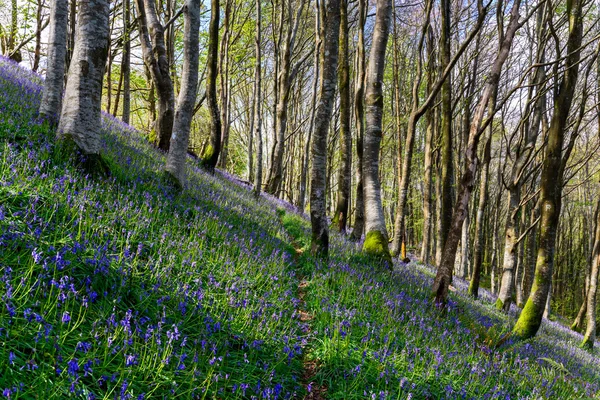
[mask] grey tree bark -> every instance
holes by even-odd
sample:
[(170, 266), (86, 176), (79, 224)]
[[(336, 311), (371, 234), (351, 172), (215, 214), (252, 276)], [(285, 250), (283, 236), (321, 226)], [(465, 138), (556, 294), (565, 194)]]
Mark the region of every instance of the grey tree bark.
[[(321, 44), (320, 35), (315, 35), (315, 43), (314, 66), (315, 70), (314, 74), (312, 91), (308, 133), (308, 137), (304, 147), (304, 151), (302, 161), (302, 167), (299, 188), (299, 193), (297, 205), (299, 209), (303, 212), (305, 208), (306, 193), (307, 187), (307, 178), (309, 171), (310, 148), (315, 119), (316, 106), (316, 102), (318, 91), (318, 87), (320, 72), (320, 66), (319, 59)], [(320, 32), (320, 10), (318, 4), (315, 5), (315, 32)]]
[(311, 252), (315, 255), (327, 257), (329, 239), (328, 224), (326, 212), (327, 143), (327, 137), (335, 98), (337, 79), (337, 70), (340, 34), (340, 0), (328, 0), (323, 18), (323, 50), (321, 56), (321, 69), (319, 102), (317, 107), (311, 153), (312, 162), (311, 173), (310, 206), (310, 211), (312, 231)]
[(166, 165), (166, 173), (172, 177), (177, 187), (181, 189), (185, 186), (186, 178), (185, 168), (190, 131), (196, 99), (198, 82), (199, 50), (200, 6), (202, 0), (186, 0), (184, 7), (184, 59), (180, 90), (178, 98), (169, 150)]
[(86, 157), (86, 161), (92, 167), (100, 160), (101, 124), (101, 103), (103, 78), (108, 49), (109, 27), (109, 0), (90, 0), (79, 4), (78, 22), (75, 47), (73, 56), (69, 70), (68, 77), (57, 134), (57, 140), (65, 142), (73, 142)]
[(221, 123), (216, 88), (218, 69), (219, 22), (220, 16), (219, 0), (211, 0), (211, 17), (209, 25), (208, 60), (207, 61), (207, 82), (206, 97), (210, 113), (210, 142), (207, 146), (202, 157), (202, 164), (208, 171), (213, 171), (217, 164), (221, 148)]
[[(292, 55), (294, 51), (297, 33), (302, 19), (301, 16), (305, 4), (305, 0), (301, 0), (297, 8), (295, 17), (293, 17), (293, 4), (292, 0), (287, 0), (287, 7), (282, 3), (288, 22), (286, 25), (285, 37), (282, 41), (281, 58), (279, 64), (279, 71), (276, 82), (277, 88), (277, 102), (275, 116), (275, 141), (272, 154), (271, 164), (267, 181), (267, 186), (265, 190), (272, 195), (277, 195), (280, 189), (283, 176), (283, 159), (285, 147), (285, 137), (287, 129), (288, 110), (288, 106), (291, 87), (303, 60), (298, 61), (296, 64), (292, 65)], [(282, 14), (280, 23), (283, 24), (284, 13), (282, 8)]]
[(175, 102), (173, 83), (170, 74), (170, 69), (165, 41), (164, 28), (160, 22), (157, 15), (154, 0), (135, 0), (138, 12), (138, 20), (139, 36), (141, 44), (144, 62), (150, 72), (159, 100), (159, 110), (154, 128), (159, 148), (164, 151), (168, 151), (173, 127)]
[(262, 44), (262, 27), (261, 0), (256, 0), (256, 20), (255, 45), (255, 54), (256, 58), (255, 71), (255, 85), (254, 122), (254, 126), (257, 143), (257, 147), (256, 168), (254, 186), (254, 194), (257, 199), (260, 195), (262, 186), (263, 143), (262, 134), (262, 120), (261, 116), (262, 88), (261, 84), (262, 80), (261, 64), (262, 60), (261, 48)]
[(46, 78), (41, 102), (39, 112), (41, 117), (49, 120), (52, 125), (58, 125), (62, 104), (63, 89), (65, 72), (65, 62), (67, 39), (68, 7), (68, 0), (53, 0), (51, 4), (50, 19), (50, 30), (48, 38), (47, 63)]
[(363, 248), (364, 252), (390, 262), (391, 258), (388, 245), (388, 238), (381, 198), (381, 188), (379, 178), (379, 154), (382, 135), (383, 99), (383, 78), (387, 43), (388, 39), (392, 7), (391, 0), (376, 0), (377, 7), (372, 42), (366, 74), (366, 91), (365, 95), (366, 117), (366, 128), (363, 146), (363, 167), (365, 214), (365, 230), (366, 236)]
[(358, 0), (358, 33), (356, 55), (356, 67), (355, 82), (354, 105), (354, 111), (357, 135), (356, 149), (357, 155), (357, 177), (355, 210), (355, 214), (353, 230), (350, 236), (351, 240), (357, 241), (362, 237), (364, 229), (364, 217), (365, 213), (364, 202), (363, 167), (363, 150), (364, 132), (365, 128), (364, 123), (364, 90), (365, 68), (365, 55), (364, 30), (366, 19), (366, 14), (367, 0)]
[(583, 27), (582, 0), (567, 1), (567, 19), (569, 23), (569, 32), (565, 60), (565, 67), (563, 75), (554, 103), (554, 111), (548, 132), (548, 136), (542, 171), (540, 187), (540, 197), (541, 209), (539, 233), (539, 242), (534, 279), (530, 295), (512, 332), (517, 338), (526, 339), (535, 336), (540, 326), (548, 297), (552, 280), (556, 233), (561, 206), (563, 172), (565, 163), (562, 153), (565, 133), (569, 111), (571, 107), (578, 77)]
[(128, 125), (130, 122), (131, 93), (130, 84), (130, 75), (131, 57), (130, 16), (130, 0), (124, 0), (123, 11), (123, 21), (124, 27), (122, 63), (123, 85), (123, 98), (122, 121)]

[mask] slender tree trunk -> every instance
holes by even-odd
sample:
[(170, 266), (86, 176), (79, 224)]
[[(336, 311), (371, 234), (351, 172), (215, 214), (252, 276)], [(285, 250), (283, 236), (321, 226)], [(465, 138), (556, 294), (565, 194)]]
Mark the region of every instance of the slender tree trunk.
[[(35, 73), (38, 71), (41, 53), (41, 35), (43, 27), (43, 16), (42, 12), (43, 12), (44, 0), (37, 0), (36, 23), (35, 46), (34, 55), (34, 59), (32, 69)], [(66, 29), (66, 23), (65, 26)]]
[(365, 215), (364, 198), (363, 169), (363, 152), (364, 132), (365, 128), (364, 123), (364, 91), (365, 69), (365, 56), (364, 31), (366, 16), (367, 0), (358, 0), (358, 8), (359, 18), (358, 25), (357, 56), (357, 66), (354, 99), (354, 109), (357, 134), (356, 150), (357, 154), (357, 179), (355, 209), (355, 219), (351, 239), (357, 241), (362, 237), (364, 230)]
[(123, 21), (124, 27), (123, 46), (122, 63), (123, 85), (123, 100), (122, 121), (128, 125), (130, 122), (130, 115), (131, 95), (130, 84), (131, 52), (130, 23), (130, 0), (124, 0), (123, 11)]
[(220, 81), (220, 92), (221, 106), (220, 110), (221, 116), (221, 149), (218, 162), (219, 168), (225, 170), (227, 166), (228, 156), (230, 126), (229, 121), (230, 82), (229, 75), (229, 54), (231, 30), (231, 12), (232, 4), (230, 0), (225, 0), (225, 7), (224, 18), (222, 26), (221, 48), (220, 52), (219, 69), (221, 78)]
[(186, 181), (185, 167), (189, 142), (190, 131), (196, 99), (197, 88), (198, 84), (199, 46), (200, 8), (201, 0), (187, 0), (184, 9), (184, 61), (181, 82), (181, 86), (178, 98), (174, 121), (173, 132), (166, 164), (166, 171), (174, 180), (175, 185), (182, 190)]
[(376, 17), (366, 77), (366, 91), (365, 95), (366, 117), (366, 129), (363, 146), (363, 169), (365, 212), (365, 227), (366, 237), (363, 247), (364, 252), (381, 258), (386, 261), (391, 261), (388, 245), (388, 238), (381, 198), (381, 190), (379, 178), (379, 155), (382, 136), (383, 98), (383, 78), (386, 50), (389, 33), (392, 5), (390, 0), (377, 0)]
[(154, 128), (156, 135), (158, 146), (162, 151), (168, 151), (173, 127), (174, 112), (175, 104), (173, 83), (170, 74), (170, 69), (165, 41), (164, 28), (157, 17), (154, 0), (136, 0), (138, 12), (138, 24), (140, 35), (139, 34), (141, 44), (144, 62), (150, 72), (156, 90), (158, 95), (159, 105), (159, 110)]
[[(510, 20), (500, 45), (497, 56), (493, 63), (479, 102), (476, 107), (471, 124), (466, 150), (465, 167), (461, 180), (459, 193), (452, 216), (452, 224), (445, 242), (441, 261), (439, 265), (433, 287), (435, 295), (435, 304), (445, 308), (448, 292), (448, 287), (452, 279), (452, 273), (462, 226), (468, 212), (470, 196), (473, 189), (478, 166), (477, 151), (478, 143), (482, 133), (481, 127), (484, 114), (490, 100), (496, 93), (499, 83), (502, 67), (509, 54), (515, 34), (519, 26), (519, 14), (520, 0), (515, 0), (510, 13)], [(481, 15), (483, 6), (480, 0), (478, 4)]]
[(105, 0), (89, 0), (81, 3), (79, 7), (77, 31), (77, 40), (74, 51), (73, 58), (69, 71), (60, 120), (57, 132), (57, 137), (60, 141), (73, 142), (86, 157), (91, 166), (99, 160), (101, 136), (101, 107), (102, 85), (108, 49), (109, 29), (109, 2)]
[(599, 272), (600, 254), (600, 199), (597, 203), (595, 217), (596, 228), (595, 233), (594, 245), (592, 253), (592, 260), (589, 281), (589, 286), (587, 291), (586, 304), (586, 331), (582, 342), (582, 346), (590, 349), (593, 348), (596, 335), (596, 317), (597, 295), (597, 288)]
[(65, 60), (67, 36), (68, 0), (53, 0), (51, 4), (50, 19), (50, 31), (48, 39), (48, 49), (46, 79), (44, 83), (44, 89), (40, 106), (40, 116), (49, 120), (51, 124), (57, 125), (62, 106), (63, 87), (65, 72)]
[(206, 97), (210, 112), (210, 142), (204, 151), (202, 158), (202, 163), (207, 170), (213, 171), (217, 163), (221, 148), (221, 121), (220, 117), (216, 90), (216, 86), (218, 71), (218, 47), (219, 43), (218, 36), (220, 10), (219, 7), (219, 0), (211, 0), (211, 17), (209, 27), (208, 59), (207, 62), (207, 82)]
[(340, 35), (340, 0), (327, 0), (325, 13), (322, 17), (324, 21), (323, 28), (323, 50), (321, 57), (320, 96), (316, 114), (311, 153), (312, 159), (310, 196), (310, 212), (312, 229), (311, 252), (315, 255), (327, 257), (329, 239), (328, 224), (326, 210), (327, 143), (327, 139), (332, 112), (335, 100), (336, 86), (337, 81), (336, 76), (337, 70)]
[(582, 13), (583, 1), (579, 0), (567, 1), (567, 19), (569, 23), (569, 33), (566, 54), (566, 66), (554, 104), (554, 111), (549, 130), (540, 186), (540, 198), (541, 208), (539, 242), (534, 280), (529, 298), (513, 330), (513, 334), (520, 338), (525, 339), (535, 336), (540, 326), (548, 297), (552, 280), (556, 232), (561, 206), (563, 172), (565, 163), (562, 156), (562, 151), (567, 120), (577, 82), (583, 29), (583, 17)]
[(478, 298), (478, 292), (480, 283), (484, 253), (484, 215), (487, 203), (489, 172), (489, 166), (491, 159), (491, 151), (492, 129), (490, 126), (486, 139), (484, 148), (480, 181), (479, 199), (476, 216), (474, 252), (473, 269), (468, 292), (473, 298)]
[[(432, 149), (435, 127), (435, 113), (433, 109), (429, 108), (426, 113), (426, 117), (427, 129), (425, 137), (424, 155), (423, 202), (423, 237), (421, 251), (421, 260), (425, 265), (429, 264), (430, 250), (431, 244), (432, 224), (432, 170), (433, 158)], [(428, 37), (427, 42), (428, 46), (428, 70), (427, 74), (428, 80), (427, 84), (428, 88), (428, 92), (431, 92), (433, 83), (433, 75), (436, 68), (435, 63), (433, 36), (433, 32), (431, 26), (428, 30)]]
[[(454, 178), (452, 151), (452, 83), (450, 77), (443, 83), (441, 94), (441, 116), (442, 120), (441, 131), (442, 144), (441, 145), (441, 207), (439, 217), (440, 225), (438, 228), (440, 232), (439, 237), (439, 247), (443, 249), (448, 235), (451, 223), (453, 198), (452, 198), (453, 176)], [(451, 52), (451, 0), (441, 0), (440, 64), (442, 70), (448, 66), (450, 62)]]
[(291, 86), (299, 67), (298, 63), (292, 67), (292, 56), (294, 49), (296, 35), (305, 1), (302, 0), (296, 14), (295, 18), (293, 18), (293, 5), (291, 0), (288, 0), (287, 9), (288, 22), (283, 46), (277, 79), (277, 100), (275, 122), (275, 141), (272, 156), (272, 161), (267, 182), (267, 186), (265, 190), (269, 193), (276, 196), (280, 190), (283, 177), (283, 164), (285, 145), (285, 138), (287, 129), (288, 107)]
[(77, 14), (77, 0), (69, 0), (69, 26), (67, 46), (66, 69), (69, 70), (70, 68), (70, 63), (74, 52), (75, 46), (75, 37)]
[(262, 124), (261, 112), (262, 94), (261, 80), (262, 78), (261, 65), (262, 61), (261, 52), (262, 40), (261, 36), (262, 32), (262, 27), (261, 0), (256, 0), (256, 21), (255, 44), (255, 56), (256, 60), (255, 69), (255, 87), (254, 124), (255, 134), (257, 141), (257, 147), (256, 168), (254, 188), (255, 197), (259, 198), (262, 188), (262, 171), (263, 155)]
[(337, 202), (336, 209), (334, 213), (333, 223), (337, 223), (338, 228), (340, 232), (345, 233), (347, 223), (351, 184), (352, 148), (352, 137), (350, 120), (351, 115), (350, 82), (348, 40), (348, 29), (347, 0), (340, 0), (341, 9), (340, 13), (341, 17), (340, 28), (340, 51), (339, 83), (340, 103), (340, 165), (338, 179)]

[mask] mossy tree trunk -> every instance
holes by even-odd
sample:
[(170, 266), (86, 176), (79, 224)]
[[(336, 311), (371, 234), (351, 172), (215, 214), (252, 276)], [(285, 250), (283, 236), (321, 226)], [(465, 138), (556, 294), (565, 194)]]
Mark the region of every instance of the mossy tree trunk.
[(220, 16), (219, 0), (211, 0), (211, 17), (209, 25), (208, 57), (207, 61), (206, 96), (210, 114), (210, 138), (209, 143), (206, 147), (202, 156), (202, 164), (208, 171), (213, 171), (217, 164), (221, 147), (221, 123), (216, 88), (218, 69), (219, 22)]
[(178, 98), (169, 153), (167, 157), (166, 172), (176, 180), (176, 185), (183, 189), (186, 179), (185, 168), (191, 125), (196, 98), (198, 82), (199, 50), (200, 5), (200, 0), (186, 0), (184, 8), (184, 59), (180, 93)]
[(77, 39), (71, 64), (69, 70), (68, 77), (57, 134), (58, 141), (73, 142), (85, 157), (87, 165), (93, 168), (100, 159), (101, 133), (101, 105), (103, 77), (107, 58), (109, 33), (109, 0), (90, 0), (79, 4), (77, 31)]
[(61, 111), (65, 70), (65, 62), (67, 38), (68, 8), (68, 0), (53, 0), (51, 4), (50, 17), (50, 30), (48, 38), (47, 63), (46, 76), (42, 98), (39, 111), (41, 117), (49, 120), (52, 125), (57, 125)]
[(165, 41), (164, 28), (160, 22), (157, 15), (154, 0), (136, 0), (138, 12), (138, 27), (144, 62), (148, 69), (152, 78), (158, 97), (159, 109), (154, 128), (158, 145), (161, 150), (165, 151), (169, 150), (174, 118), (175, 100), (173, 84), (170, 74), (170, 69)]
[(365, 55), (364, 32), (366, 17), (367, 0), (358, 0), (358, 29), (356, 55), (355, 89), (354, 96), (354, 112), (357, 136), (356, 144), (357, 162), (357, 176), (355, 208), (353, 231), (350, 236), (351, 240), (360, 240), (364, 231), (364, 221), (365, 210), (364, 205), (363, 152), (364, 132), (365, 128), (364, 123), (364, 90), (365, 68)]
[(366, 91), (365, 95), (366, 117), (366, 129), (363, 146), (363, 169), (365, 212), (365, 227), (366, 237), (363, 247), (365, 253), (373, 255), (386, 261), (391, 261), (388, 243), (388, 238), (381, 198), (381, 188), (379, 178), (379, 155), (382, 136), (383, 102), (383, 80), (386, 51), (390, 25), (392, 7), (391, 0), (376, 0), (376, 13), (373, 37), (369, 58), (368, 68), (366, 72)]
[(352, 152), (352, 137), (350, 121), (351, 113), (350, 86), (350, 76), (348, 42), (348, 0), (341, 0), (340, 3), (340, 48), (339, 52), (340, 64), (338, 77), (339, 81), (340, 105), (339, 113), (340, 129), (340, 148), (339, 152), (341, 161), (338, 176), (337, 205), (334, 213), (333, 222), (341, 233), (345, 233), (348, 217), (348, 212), (350, 196), (351, 182)]
[(540, 184), (540, 197), (541, 209), (539, 233), (539, 246), (537, 254), (536, 267), (532, 289), (524, 308), (513, 330), (513, 334), (518, 338), (525, 339), (535, 336), (540, 326), (551, 286), (553, 269), (556, 234), (561, 206), (563, 174), (565, 163), (562, 152), (567, 121), (577, 83), (580, 57), (583, 27), (583, 0), (569, 0), (567, 4), (566, 12), (569, 23), (569, 32), (565, 58), (565, 67), (563, 75), (554, 103), (554, 110), (547, 136), (547, 142)]
[(322, 11), (323, 25), (321, 35), (323, 39), (323, 49), (321, 56), (320, 94), (316, 114), (311, 153), (312, 160), (310, 198), (310, 211), (312, 231), (311, 252), (315, 255), (327, 257), (329, 239), (328, 224), (326, 212), (327, 140), (330, 122), (335, 99), (337, 79), (336, 80), (340, 34), (340, 0), (328, 0)]

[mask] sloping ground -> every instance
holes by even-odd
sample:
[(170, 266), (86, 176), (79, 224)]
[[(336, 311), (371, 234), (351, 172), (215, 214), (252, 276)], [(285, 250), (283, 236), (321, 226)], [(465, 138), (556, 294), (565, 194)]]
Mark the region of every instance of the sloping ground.
[[(431, 270), (415, 263), (397, 265), (394, 272), (386, 272), (361, 255), (355, 245), (334, 234), (330, 261), (326, 264), (314, 261), (299, 249), (309, 242), (308, 222), (288, 205), (265, 198), (258, 205), (247, 190), (228, 175), (211, 176), (199, 171), (190, 160), (190, 185), (182, 194), (174, 194), (159, 178), (164, 159), (134, 131), (109, 117), (104, 117), (105, 155), (112, 169), (111, 179), (87, 178), (54, 149), (52, 133), (35, 119), (40, 96), (40, 78), (0, 59), (0, 266), (2, 307), (0, 311), (0, 389), (7, 398), (31, 398), (301, 398), (316, 387), (330, 398), (424, 399), (485, 398), (600, 398), (600, 356), (575, 347), (582, 338), (557, 324), (547, 322), (537, 339), (494, 348), (512, 321), (495, 311), (489, 293), (479, 303), (466, 298), (459, 281), (446, 316), (439, 316), (430, 303)], [(312, 382), (302, 382), (306, 364), (317, 367), (310, 376)], [(298, 297), (299, 279), (304, 278), (302, 302)], [(275, 206), (287, 208), (276, 217)]]
[(281, 228), (270, 205), (258, 205), (247, 191), (228, 181), (207, 175), (192, 167), (189, 190), (176, 196), (157, 178), (165, 159), (142, 140), (138, 133), (108, 117), (104, 117), (105, 153), (113, 174), (109, 180), (90, 179), (72, 167), (73, 161), (63, 160), (53, 147), (53, 138), (46, 127), (34, 120), (40, 97), (39, 78), (2, 59), (0, 63), (0, 294), (3, 302), (0, 317), (0, 392), (11, 398), (63, 398), (74, 395), (89, 398), (289, 398), (301, 395), (301, 348), (305, 342), (302, 323), (295, 316), (297, 278), (291, 266), (291, 247), (281, 240)]

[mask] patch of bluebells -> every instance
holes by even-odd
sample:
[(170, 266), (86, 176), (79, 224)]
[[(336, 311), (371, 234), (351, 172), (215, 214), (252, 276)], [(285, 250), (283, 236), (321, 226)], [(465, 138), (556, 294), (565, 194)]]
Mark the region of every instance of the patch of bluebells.
[[(73, 167), (71, 161), (54, 159), (53, 135), (36, 116), (41, 94), (40, 79), (4, 59), (0, 59), (0, 119), (10, 128), (0, 138), (0, 191), (3, 200), (0, 206), (0, 295), (4, 301), (0, 316), (0, 370), (5, 371), (0, 378), (0, 385), (8, 396), (29, 398), (43, 391), (52, 399), (74, 395), (99, 399), (112, 392), (118, 398), (145, 398), (147, 393), (163, 396), (290, 399), (303, 392), (301, 381), (303, 349), (307, 346), (303, 323), (293, 317), (300, 303), (296, 296), (297, 279), (291, 255), (281, 241), (281, 225), (272, 223), (272, 205), (255, 203), (251, 193), (222, 178), (205, 174), (190, 160), (190, 182), (184, 195), (177, 196), (160, 178), (165, 156), (151, 148), (136, 130), (105, 114), (102, 119), (103, 153), (113, 165), (111, 178), (91, 179)], [(28, 125), (37, 127), (25, 140), (20, 135)]]

